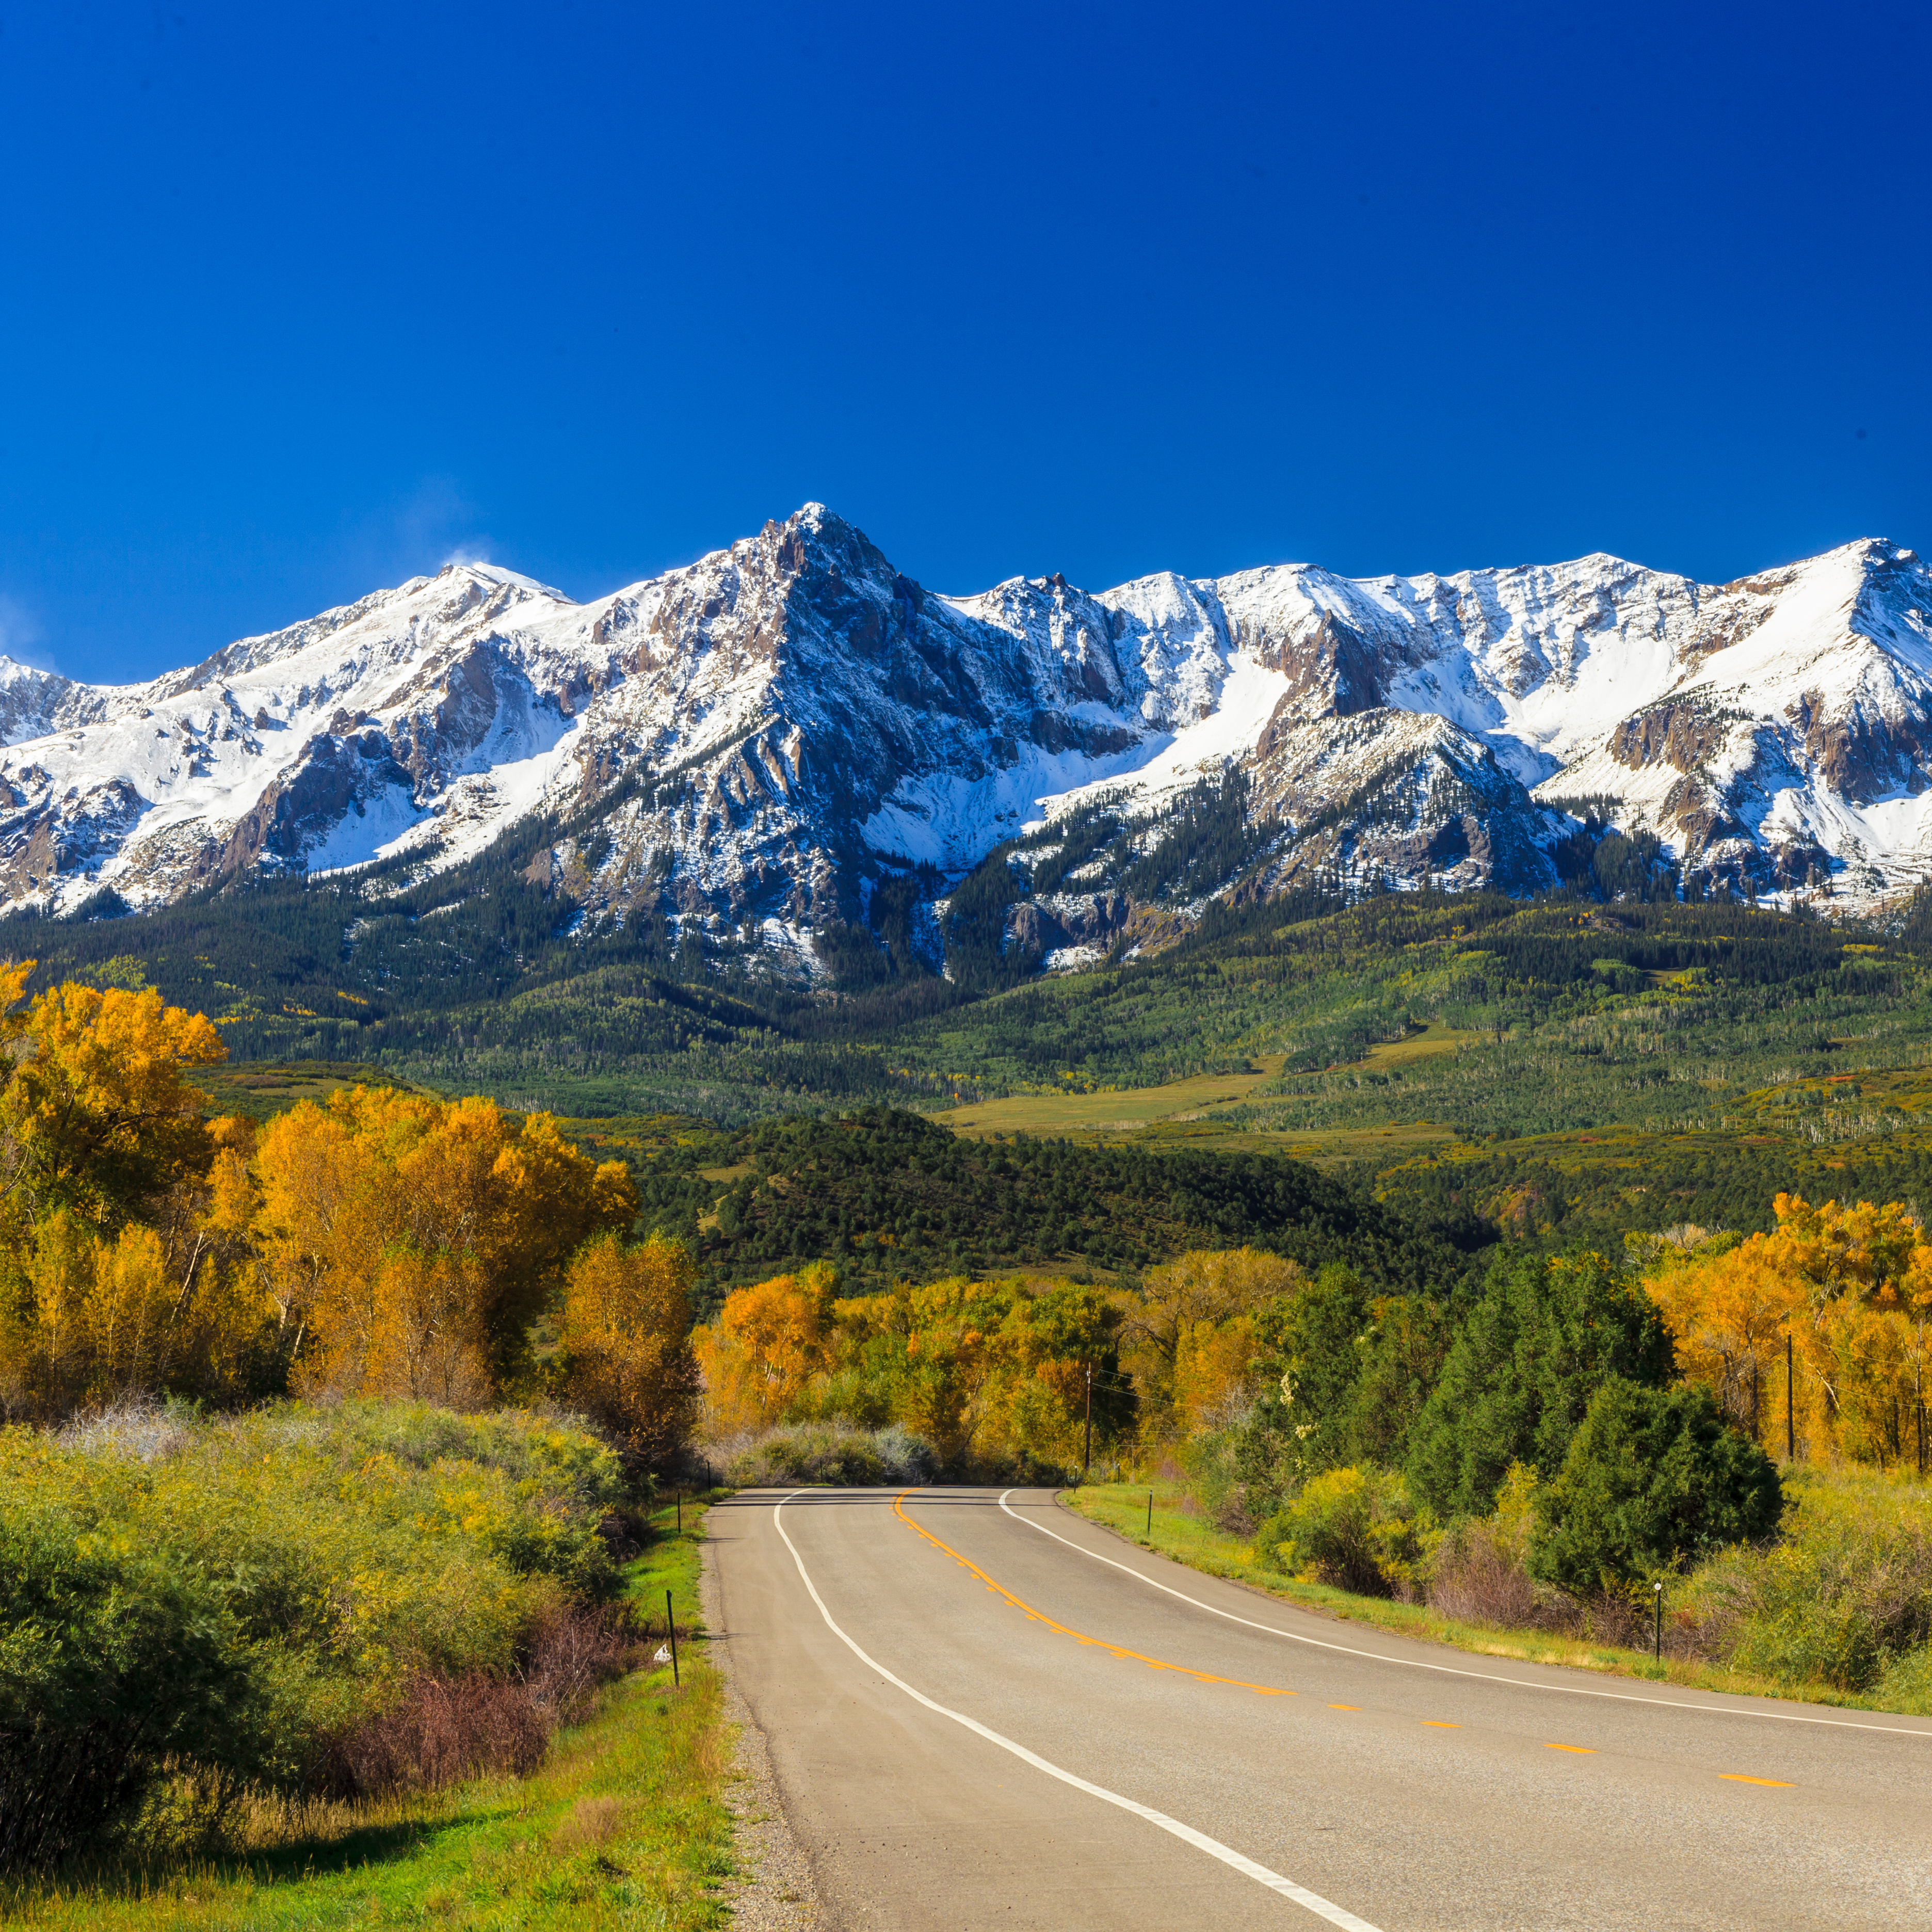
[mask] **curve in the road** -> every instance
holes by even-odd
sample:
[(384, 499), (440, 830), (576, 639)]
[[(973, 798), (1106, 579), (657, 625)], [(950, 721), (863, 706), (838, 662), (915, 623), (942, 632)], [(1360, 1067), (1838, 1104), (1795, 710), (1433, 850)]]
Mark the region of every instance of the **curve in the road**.
[(868, 1668), (928, 1709), (957, 1724), (1048, 1776), (1143, 1820), (1348, 1932), (1378, 1932), (1378, 1928), (1323, 1897), (1178, 1820), (1067, 1771), (975, 1719), (931, 1699), (872, 1658), (834, 1620), (782, 1522), (783, 1505), (802, 1491), (796, 1491), (774, 1505), (773, 1523), (790, 1552), (801, 1579), (828, 1629)]

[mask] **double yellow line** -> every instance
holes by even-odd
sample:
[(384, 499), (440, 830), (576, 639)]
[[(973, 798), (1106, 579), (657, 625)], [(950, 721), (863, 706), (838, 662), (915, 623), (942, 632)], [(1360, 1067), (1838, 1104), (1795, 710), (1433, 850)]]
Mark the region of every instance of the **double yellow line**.
[(1288, 1689), (1252, 1683), (1173, 1664), (1087, 1634), (1060, 1622), (1024, 1602), (964, 1556), (927, 1530), (903, 1509), (903, 1502), (911, 1491), (902, 1492), (894, 1502), (894, 1514), (932, 1545), (953, 1558), (956, 1562), (982, 1582), (988, 1590), (1024, 1612), (1030, 1619), (1057, 1633), (1070, 1636), (1082, 1645), (1101, 1648), (1117, 1658), (1139, 1662), (1154, 1670), (1174, 1672), (1204, 1683), (1229, 1685), (1264, 1696), (1292, 1696), (1300, 1694)]
[[(965, 1556), (927, 1529), (903, 1508), (904, 1502), (914, 1491), (901, 1492), (893, 1502), (894, 1514), (927, 1543), (952, 1558), (956, 1563), (982, 1582), (987, 1590), (1023, 1612), (1029, 1619), (1087, 1646), (1100, 1648), (1116, 1658), (1138, 1662), (1153, 1670), (1170, 1672), (1202, 1682), (1237, 1688), (1262, 1696), (1292, 1696), (1300, 1694), (1289, 1689), (1252, 1683), (1174, 1664), (1078, 1630), (1030, 1605)], [(1792, 1788), (1786, 1781), (1735, 1774), (1718, 1774), (1726, 1780), (1777, 1788)], [(1550, 1742), (1546, 1748), (1580, 1755), (1597, 1755), (1594, 1748)], [(1451, 1729), (1462, 1726), (1440, 1720), (1420, 1720), (1426, 1727)], [(1329, 1708), (1354, 1712), (1361, 1707), (1334, 1703)]]

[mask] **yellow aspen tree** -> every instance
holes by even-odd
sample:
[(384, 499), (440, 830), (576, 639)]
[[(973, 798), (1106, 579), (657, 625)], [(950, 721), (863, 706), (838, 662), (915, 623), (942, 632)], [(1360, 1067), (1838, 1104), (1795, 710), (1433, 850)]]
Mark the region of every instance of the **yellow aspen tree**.
[(168, 1274), (163, 1244), (154, 1229), (131, 1223), (122, 1227), (115, 1242), (98, 1244), (94, 1256), (94, 1278), (82, 1300), (90, 1396), (106, 1400), (160, 1388), (166, 1379), (176, 1294)]
[(825, 1318), (830, 1298), (832, 1270), (820, 1264), (736, 1291), (727, 1297), (716, 1326), (698, 1331), (693, 1340), (704, 1379), (707, 1426), (714, 1435), (770, 1427), (786, 1418), (814, 1377), (827, 1368), (830, 1356)]
[(700, 1379), (691, 1342), (689, 1297), (695, 1274), (683, 1244), (656, 1237), (634, 1247), (608, 1232), (595, 1237), (574, 1256), (566, 1272), (557, 1376), (566, 1398), (620, 1439), (633, 1461), (648, 1468), (663, 1465), (688, 1442), (697, 1414)]

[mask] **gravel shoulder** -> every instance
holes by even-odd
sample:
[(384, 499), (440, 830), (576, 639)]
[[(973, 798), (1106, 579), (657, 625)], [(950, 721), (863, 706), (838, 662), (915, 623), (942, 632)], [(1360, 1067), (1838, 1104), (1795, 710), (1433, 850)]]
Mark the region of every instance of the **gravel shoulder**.
[(714, 1634), (709, 1650), (724, 1680), (725, 1713), (733, 1730), (731, 1766), (724, 1802), (732, 1815), (737, 1874), (722, 1888), (735, 1926), (747, 1932), (840, 1932), (840, 1922), (826, 1908), (808, 1856), (787, 1816), (765, 1735), (756, 1724), (735, 1682), (716, 1564), (707, 1542), (700, 1579), (700, 1602), (706, 1630)]

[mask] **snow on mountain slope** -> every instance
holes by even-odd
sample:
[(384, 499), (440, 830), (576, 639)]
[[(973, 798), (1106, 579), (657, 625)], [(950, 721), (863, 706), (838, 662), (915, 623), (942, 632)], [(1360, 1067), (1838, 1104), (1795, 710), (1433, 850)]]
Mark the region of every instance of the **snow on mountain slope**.
[[(1575, 826), (1561, 801), (1609, 797), (1622, 827), (1654, 831), (1690, 875), (1739, 889), (1880, 896), (1932, 869), (1932, 805), (1922, 748), (1932, 741), (1932, 578), (1913, 554), (1876, 540), (1718, 588), (1599, 555), (1556, 566), (1354, 580), (1298, 564), (1196, 581), (1165, 573), (1094, 595), (1052, 576), (957, 597), (926, 591), (830, 512), (815, 504), (692, 565), (585, 604), (494, 566), (456, 564), (134, 687), (97, 688), (0, 662), (0, 897), (69, 911), (106, 887), (137, 908), (260, 871), (322, 872), (395, 857), (430, 872), (464, 858), (540, 809), (597, 830), (540, 850), (530, 873), (586, 922), (658, 915), (815, 970), (813, 935), (868, 922), (882, 882), (923, 866), (927, 898), (1029, 826), (1034, 853), (1105, 803), (1136, 856), (1223, 795), (1247, 829), (1216, 834), (1233, 870), (1205, 890), (1270, 892), (1305, 876), (1534, 888), (1556, 876), (1550, 851)], [(1087, 866), (1037, 911), (1042, 948), (1084, 947), (1135, 916), (1133, 902)]]

